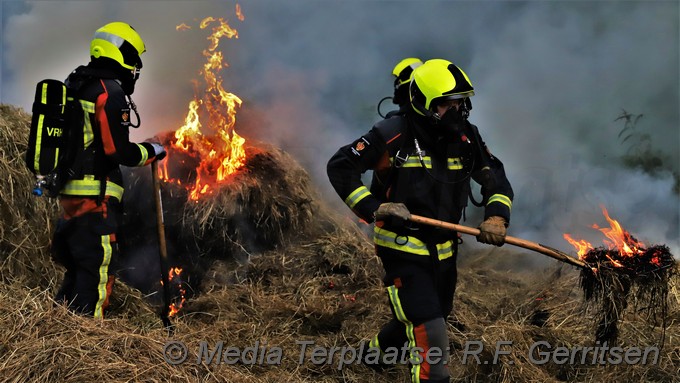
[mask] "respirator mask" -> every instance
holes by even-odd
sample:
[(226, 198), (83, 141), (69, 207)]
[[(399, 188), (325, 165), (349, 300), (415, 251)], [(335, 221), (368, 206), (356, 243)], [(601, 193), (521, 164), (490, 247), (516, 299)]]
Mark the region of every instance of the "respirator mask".
[(449, 133), (452, 132), (459, 132), (465, 125), (471, 108), (471, 104), (469, 98), (465, 98), (459, 103), (457, 107), (455, 105), (451, 105), (441, 118), (436, 112), (434, 117), (437, 118), (437, 126), (442, 130)]

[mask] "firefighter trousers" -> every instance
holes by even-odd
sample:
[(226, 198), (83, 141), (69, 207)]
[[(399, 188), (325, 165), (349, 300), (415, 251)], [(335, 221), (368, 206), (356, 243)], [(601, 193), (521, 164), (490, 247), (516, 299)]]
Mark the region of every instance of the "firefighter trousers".
[(115, 263), (118, 257), (118, 247), (116, 241), (116, 233), (122, 213), (120, 203), (114, 198), (107, 198), (99, 204), (92, 198), (61, 197), (62, 214), (57, 223), (51, 246), (53, 260), (66, 268), (63, 281), (55, 297), (57, 302), (66, 304), (72, 311), (101, 318), (108, 305), (109, 298), (115, 278), (113, 272)]
[[(384, 282), (389, 300), (393, 317), (372, 340), (370, 346), (377, 347), (383, 352), (390, 350), (414, 350), (418, 353), (406, 351), (409, 355), (400, 355), (400, 361), (409, 360), (411, 365), (411, 381), (415, 383), (438, 382), (449, 382), (448, 360), (449, 346), (446, 328), (446, 319), (453, 309), (453, 300), (457, 278), (455, 244), (447, 246), (427, 245), (429, 256), (409, 254), (392, 248), (376, 246), (376, 251), (383, 264), (385, 272)], [(448, 248), (450, 255), (441, 260), (442, 248)]]

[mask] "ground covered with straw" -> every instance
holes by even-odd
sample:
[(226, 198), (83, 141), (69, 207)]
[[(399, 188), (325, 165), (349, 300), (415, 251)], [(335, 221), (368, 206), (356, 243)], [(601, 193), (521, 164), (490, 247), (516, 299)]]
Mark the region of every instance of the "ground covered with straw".
[[(201, 237), (201, 226), (215, 241), (228, 237), (248, 253), (247, 262), (207, 262), (196, 291), (173, 322), (176, 328), (171, 338), (160, 322), (153, 294), (116, 281), (110, 311), (103, 321), (76, 316), (51, 300), (64, 270), (52, 263), (46, 250), (57, 210), (54, 201), (30, 195), (34, 180), (23, 164), (30, 116), (14, 107), (0, 105), (0, 173), (6, 178), (1, 187), (0, 274), (0, 382), (93, 382), (98, 381), (199, 382), (408, 382), (408, 369), (403, 365), (381, 373), (355, 363), (338, 368), (342, 348), (348, 351), (372, 336), (390, 316), (381, 281), (381, 267), (365, 234), (351, 221), (324, 211), (309, 182), (305, 188), (306, 198), (295, 201), (302, 210), (294, 210), (286, 199), (276, 199), (281, 206), (267, 208), (265, 197), (242, 204), (252, 210), (235, 210), (228, 206), (208, 213), (197, 206), (177, 211), (177, 218), (192, 219), (194, 213), (206, 219), (192, 221), (192, 235)], [(451, 351), (450, 370), (454, 382), (676, 382), (680, 373), (680, 288), (675, 280), (670, 293), (666, 332), (642, 313), (627, 310), (619, 326), (618, 344), (625, 349), (661, 347), (658, 357), (643, 363), (563, 363), (553, 360), (543, 363), (543, 354), (528, 355), (537, 341), (542, 345), (535, 353), (562, 346), (571, 349), (595, 346), (593, 312), (584, 302), (577, 269), (548, 262), (545, 267), (527, 266), (537, 256), (508, 247), (488, 248), (466, 242), (462, 245), (454, 314), (448, 321)], [(258, 247), (242, 241), (229, 218), (238, 211), (248, 225), (273, 230), (267, 233), (270, 246)], [(286, 186), (287, 169), (299, 169), (292, 159), (269, 148), (259, 162), (266, 165), (268, 158), (287, 158), (291, 165), (279, 169), (280, 185)], [(313, 347), (338, 350), (328, 364), (312, 357)], [(259, 347), (256, 354), (247, 353), (235, 364), (229, 346), (243, 350)], [(258, 198), (252, 189), (232, 189), (229, 194)], [(180, 345), (185, 344), (188, 356), (182, 363), (174, 364), (181, 351)], [(316, 226), (310, 215), (323, 216), (324, 226)], [(483, 347), (476, 360), (464, 352)], [(220, 225), (229, 225), (231, 237), (219, 231)], [(301, 355), (302, 342), (310, 342), (305, 354)], [(256, 167), (249, 170), (254, 179), (260, 177)], [(221, 360), (215, 352), (222, 341)], [(292, 179), (304, 179), (304, 173), (296, 173)], [(276, 193), (262, 185), (259, 190)], [(495, 353), (498, 346), (505, 354)]]

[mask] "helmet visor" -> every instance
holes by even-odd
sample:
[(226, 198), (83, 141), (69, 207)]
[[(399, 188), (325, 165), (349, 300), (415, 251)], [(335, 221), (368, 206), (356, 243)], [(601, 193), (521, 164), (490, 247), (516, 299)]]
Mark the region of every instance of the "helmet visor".
[(125, 64), (140, 69), (142, 68), (142, 62), (140, 57), (137, 51), (132, 44), (127, 41), (123, 41), (122, 45), (119, 48), (123, 57)]

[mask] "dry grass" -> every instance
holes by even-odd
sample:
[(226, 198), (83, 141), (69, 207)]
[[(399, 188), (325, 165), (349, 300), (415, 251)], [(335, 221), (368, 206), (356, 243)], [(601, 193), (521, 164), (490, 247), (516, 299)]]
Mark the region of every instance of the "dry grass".
[[(409, 373), (404, 366), (380, 374), (356, 363), (338, 370), (336, 357), (331, 364), (314, 365), (308, 356), (299, 364), (300, 341), (311, 341), (322, 347), (356, 347), (359, 342), (372, 336), (390, 316), (381, 281), (381, 268), (366, 237), (353, 224), (323, 212), (309, 184), (294, 193), (290, 182), (308, 179), (304, 173), (286, 173), (298, 165), (279, 151), (261, 150), (260, 168), (249, 168), (252, 188), (241, 186), (226, 191), (209, 206), (185, 206), (177, 202), (175, 227), (192, 227), (190, 234), (195, 247), (218, 237), (228, 249), (227, 237), (250, 253), (249, 263), (241, 265), (214, 258), (211, 263), (212, 276), (204, 276), (199, 293), (192, 298), (175, 321), (176, 330), (172, 340), (184, 342), (190, 351), (186, 363), (171, 366), (162, 356), (168, 336), (147, 296), (117, 281), (108, 318), (100, 321), (74, 315), (50, 300), (63, 271), (51, 263), (46, 248), (56, 210), (52, 202), (31, 196), (32, 178), (23, 165), (28, 115), (4, 105), (0, 109), (0, 172), (10, 180), (2, 184), (0, 203), (2, 207), (0, 310), (0, 382), (92, 382), (96, 381), (195, 382), (407, 382)], [(542, 339), (554, 346), (576, 347), (593, 345), (592, 312), (583, 302), (576, 269), (556, 266), (519, 271), (500, 266), (503, 260), (536, 257), (503, 247), (488, 254), (463, 245), (453, 319), (449, 319), (449, 334), (453, 353), (449, 364), (454, 382), (599, 382), (622, 381), (673, 382), (680, 373), (680, 298), (676, 279), (671, 289), (665, 343), (656, 365), (563, 365), (552, 362), (540, 365), (530, 363), (528, 352), (533, 343)], [(195, 363), (203, 340), (213, 349), (218, 342), (243, 349), (257, 344), (283, 349), (280, 365)], [(648, 347), (659, 343), (661, 329), (629, 309), (618, 327), (621, 347)], [(233, 224), (232, 215), (245, 216), (247, 225), (255, 224), (272, 243), (265, 248), (250, 247), (230, 225), (226, 235), (219, 227)], [(481, 363), (462, 363), (466, 342), (482, 342)], [(498, 341), (513, 342), (503, 349), (511, 352), (493, 363), (493, 352)], [(260, 182), (279, 175), (279, 184)], [(322, 217), (326, 224), (316, 227), (314, 217)], [(178, 197), (165, 190), (166, 201)], [(301, 200), (291, 199), (290, 194), (303, 195)], [(215, 248), (203, 254), (220, 254)], [(179, 233), (170, 231), (172, 238), (180, 238)], [(230, 278), (217, 277), (230, 272)]]

